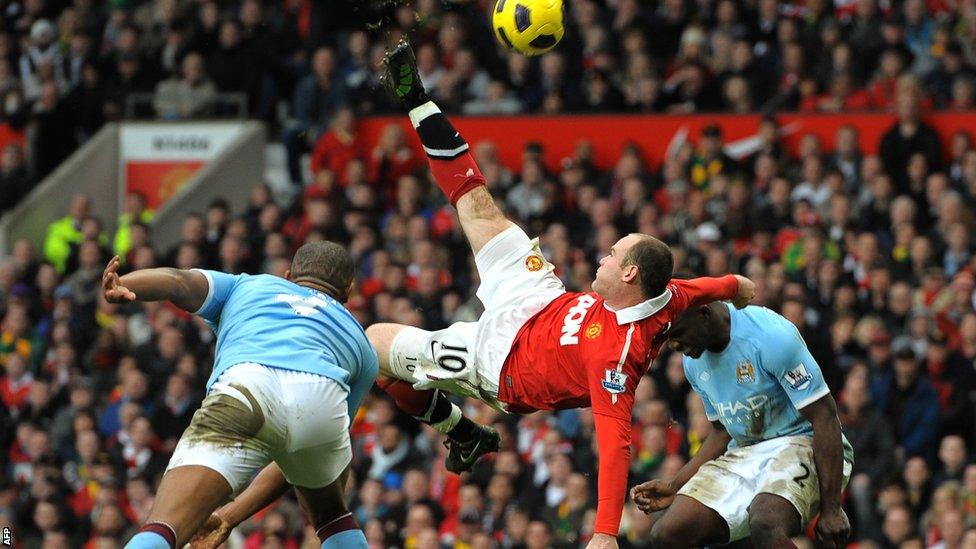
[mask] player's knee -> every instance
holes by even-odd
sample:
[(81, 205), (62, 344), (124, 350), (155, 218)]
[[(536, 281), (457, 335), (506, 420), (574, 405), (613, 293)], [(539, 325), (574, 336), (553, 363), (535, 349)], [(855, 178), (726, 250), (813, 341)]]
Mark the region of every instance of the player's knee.
[(380, 323), (371, 325), (365, 329), (365, 333), (370, 344), (376, 349), (380, 367), (384, 369), (388, 366), (389, 358), (389, 353), (395, 337), (399, 330), (396, 330), (397, 325)]
[(376, 345), (382, 338), (384, 334), (387, 330), (384, 324), (372, 324), (365, 329), (365, 333), (371, 344)]

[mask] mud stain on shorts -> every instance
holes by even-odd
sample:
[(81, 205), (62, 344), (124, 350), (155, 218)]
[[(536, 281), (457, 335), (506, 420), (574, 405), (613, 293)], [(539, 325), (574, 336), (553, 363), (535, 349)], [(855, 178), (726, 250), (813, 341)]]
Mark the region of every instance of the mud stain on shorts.
[(261, 408), (251, 392), (244, 385), (230, 384), (248, 400), (250, 407), (238, 399), (224, 393), (215, 393), (205, 398), (200, 408), (193, 416), (190, 425), (184, 433), (183, 438), (188, 444), (206, 444), (223, 447), (230, 446), (252, 446), (258, 442), (254, 439), (266, 422)]

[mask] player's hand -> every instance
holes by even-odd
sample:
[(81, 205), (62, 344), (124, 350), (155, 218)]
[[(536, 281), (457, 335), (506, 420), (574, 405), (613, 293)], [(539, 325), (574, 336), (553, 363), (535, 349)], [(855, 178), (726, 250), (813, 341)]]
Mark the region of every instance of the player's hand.
[(632, 490), (632, 499), (639, 509), (646, 514), (648, 514), (668, 508), (673, 502), (677, 494), (677, 490), (671, 482), (656, 479), (636, 486)]
[(118, 256), (114, 256), (110, 261), (103, 272), (102, 281), (102, 288), (105, 299), (110, 303), (115, 303), (115, 304), (132, 302), (136, 299), (136, 295), (132, 291), (121, 284), (118, 274), (118, 269), (120, 265), (120, 260)]
[(755, 297), (756, 293), (756, 286), (754, 282), (743, 276), (739, 275), (735, 275), (738, 282), (738, 292), (733, 301), (734, 306), (738, 309), (742, 309), (751, 303)]
[(595, 533), (585, 548), (587, 549), (617, 549), (618, 545), (617, 538), (607, 534)]
[(190, 549), (216, 549), (226, 541), (233, 529), (232, 525), (214, 513), (207, 520), (197, 531), (190, 541)]
[(822, 510), (815, 529), (818, 545), (829, 549), (845, 547), (848, 538), (850, 534), (851, 526), (848, 517), (842, 508), (838, 505), (830, 510)]

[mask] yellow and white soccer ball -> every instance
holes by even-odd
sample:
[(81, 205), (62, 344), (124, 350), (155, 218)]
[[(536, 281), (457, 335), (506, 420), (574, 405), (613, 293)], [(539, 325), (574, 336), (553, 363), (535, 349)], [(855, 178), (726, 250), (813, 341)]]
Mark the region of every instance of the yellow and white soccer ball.
[(509, 49), (528, 56), (540, 55), (549, 51), (559, 43), (564, 34), (564, 19), (563, 0), (497, 0), (493, 13), (493, 27), (497, 40)]

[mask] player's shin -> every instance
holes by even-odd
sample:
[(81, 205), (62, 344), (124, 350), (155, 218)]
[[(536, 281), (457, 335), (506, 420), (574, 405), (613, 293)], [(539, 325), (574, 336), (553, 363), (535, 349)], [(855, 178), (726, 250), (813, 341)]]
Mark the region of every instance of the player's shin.
[(428, 158), (428, 162), (435, 181), (453, 205), (464, 195), (479, 186), (485, 185), (485, 179), (470, 153), (468, 144), (460, 135), (447, 118), (431, 100), (410, 110), (409, 117), (421, 140)]
[(465, 417), (459, 407), (450, 401), (446, 395), (438, 390), (417, 390), (408, 382), (386, 377), (379, 377), (377, 383), (394, 401), (399, 409), (409, 414), (419, 421), (429, 425), (436, 430), (459, 442), (466, 442), (472, 439), (476, 430), (476, 425), (469, 419)]

